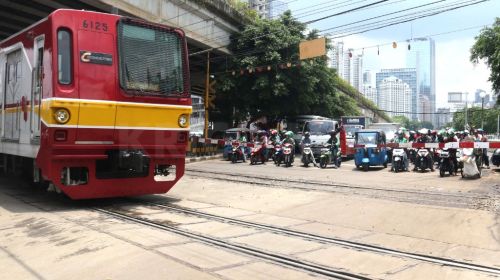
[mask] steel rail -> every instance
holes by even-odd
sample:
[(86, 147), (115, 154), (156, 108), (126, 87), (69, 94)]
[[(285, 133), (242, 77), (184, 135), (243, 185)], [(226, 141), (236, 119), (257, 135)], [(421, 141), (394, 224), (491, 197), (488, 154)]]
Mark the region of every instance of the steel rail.
[(500, 268), (498, 268), (461, 261), (454, 260), (449, 258), (432, 256), (383, 247), (375, 245), (351, 241), (344, 239), (321, 236), (315, 234), (264, 224), (246, 221), (238, 219), (211, 214), (195, 210), (167, 205), (155, 202), (149, 202), (150, 205), (159, 207), (182, 213), (219, 221), (232, 224), (265, 230), (284, 235), (292, 236), (314, 241), (339, 245), (361, 250), (414, 259), (440, 265), (482, 272), (500, 276)]
[[(350, 185), (348, 184), (330, 183), (318, 181), (311, 181), (292, 179), (284, 179), (269, 177), (261, 176), (249, 175), (238, 173), (237, 174), (233, 173), (219, 172), (189, 168), (185, 168), (185, 172), (195, 172), (211, 174), (220, 175), (224, 175), (234, 177), (240, 177), (259, 180), (277, 181), (281, 182), (290, 183), (307, 184), (325, 186), (331, 187), (342, 188), (365, 190), (377, 191), (390, 192), (395, 192), (411, 194), (422, 194), (429, 195), (448, 196), (462, 198), (465, 196), (468, 198), (483, 199), (488, 199), (492, 197), (487, 196), (483, 196), (471, 195), (463, 193), (459, 194), (447, 193), (429, 192), (425, 192), (410, 190), (395, 189), (391, 188), (370, 187)], [(245, 182), (247, 181), (241, 180), (233, 179), (233, 181)], [(248, 182), (246, 183), (252, 184), (252, 182)]]
[(265, 260), (281, 264), (292, 268), (299, 269), (310, 272), (338, 279), (353, 280), (366, 280), (371, 279), (364, 276), (358, 275), (307, 262), (299, 260), (279, 254), (262, 251), (251, 247), (225, 241), (221, 239), (194, 233), (171, 226), (159, 223), (142, 218), (135, 217), (121, 213), (100, 208), (93, 208), (94, 210), (116, 218), (140, 224), (175, 233), (204, 243), (221, 247), (234, 251), (259, 258)]
[[(460, 194), (416, 191), (410, 190), (405, 190), (386, 188), (355, 186), (343, 184), (336, 184), (314, 181), (306, 181), (290, 179), (283, 179), (240, 174), (231, 174), (227, 173), (202, 170), (194, 170), (190, 169), (185, 171), (189, 175), (213, 179), (239, 183), (254, 184), (271, 187), (278, 187), (270, 182), (275, 181), (284, 183), (299, 184), (306, 184), (307, 186), (288, 185), (279, 187), (306, 190), (315, 190), (342, 193), (343, 194), (348, 193), (339, 189), (348, 189), (358, 191), (356, 194), (382, 198), (391, 198), (400, 201), (413, 201), (430, 203), (434, 202), (439, 205), (460, 205), (470, 209), (484, 209), (484, 207), (470, 207), (471, 203), (464, 200), (469, 200), (490, 201), (496, 199), (500, 200), (500, 197), (492, 195), (486, 196), (482, 196), (466, 194)], [(387, 195), (383, 193), (397, 193), (401, 194), (412, 195), (412, 197), (402, 197)], [(338, 190), (318, 188), (314, 186), (325, 187), (332, 187)], [(435, 198), (418, 198), (414, 196), (432, 196)], [(452, 201), (447, 200), (443, 200), (443, 197), (457, 199)], [(375, 194), (362, 193), (362, 191), (371, 191)], [(238, 179), (238, 177), (248, 178), (249, 180)], [(228, 176), (232, 178), (223, 178), (220, 176)], [(449, 202), (445, 204), (444, 202)]]

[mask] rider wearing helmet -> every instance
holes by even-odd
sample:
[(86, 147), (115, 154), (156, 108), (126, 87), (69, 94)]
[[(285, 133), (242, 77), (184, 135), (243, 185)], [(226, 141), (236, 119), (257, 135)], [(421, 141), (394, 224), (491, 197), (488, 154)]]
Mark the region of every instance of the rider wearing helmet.
[(310, 133), (311, 132), (307, 131), (304, 134), (304, 135), (301, 141), (301, 145), (306, 144), (311, 144)]
[(269, 139), (270, 141), (273, 145), (280, 142), (280, 137), (277, 130), (273, 129), (270, 132), (271, 136), (270, 134), (270, 139)]
[(287, 144), (287, 143), (292, 145), (295, 146), (295, 140), (293, 138), (293, 132), (291, 131), (287, 131), (285, 134), (285, 138), (283, 139), (282, 144)]

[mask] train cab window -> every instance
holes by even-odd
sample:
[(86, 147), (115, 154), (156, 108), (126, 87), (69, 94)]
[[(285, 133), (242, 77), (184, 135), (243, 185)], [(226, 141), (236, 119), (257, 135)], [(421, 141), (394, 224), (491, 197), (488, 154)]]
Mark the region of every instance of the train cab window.
[(119, 60), (120, 84), (123, 89), (134, 94), (143, 95), (168, 96), (174, 94), (182, 94), (184, 91), (184, 78), (183, 41), (181, 37), (178, 33), (158, 27), (145, 25), (140, 23), (121, 21), (118, 26), (119, 38)]
[(58, 44), (57, 43), (58, 48), (57, 52), (58, 56), (58, 80), (60, 84), (68, 85), (72, 83), (72, 58), (71, 53), (72, 47), (72, 37), (69, 31), (64, 29), (60, 29), (57, 34)]

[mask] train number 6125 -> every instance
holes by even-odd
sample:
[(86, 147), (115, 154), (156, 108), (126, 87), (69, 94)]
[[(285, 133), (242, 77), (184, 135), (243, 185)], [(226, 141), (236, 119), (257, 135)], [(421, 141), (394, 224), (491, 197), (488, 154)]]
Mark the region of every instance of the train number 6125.
[(104, 23), (96, 21), (83, 20), (82, 25), (83, 28), (98, 31), (108, 31), (108, 27), (107, 23)]

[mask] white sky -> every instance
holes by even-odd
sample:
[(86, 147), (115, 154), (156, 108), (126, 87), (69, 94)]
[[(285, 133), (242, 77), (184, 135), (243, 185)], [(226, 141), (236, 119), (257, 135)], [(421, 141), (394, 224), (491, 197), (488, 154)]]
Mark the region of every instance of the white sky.
[[(380, 47), (380, 55), (377, 55), (377, 47), (372, 48), (368, 47), (390, 43), (394, 41), (405, 41), (410, 38), (425, 37), (436, 34), (476, 27), (468, 30), (430, 37), (435, 40), (436, 54), (436, 83), (437, 107), (446, 106), (447, 92), (454, 91), (470, 92), (469, 96), (471, 100), (476, 89), (484, 89), (487, 93), (491, 92), (491, 84), (487, 81), (490, 71), (484, 64), (474, 65), (469, 61), (470, 49), (474, 42), (474, 37), (478, 35), (481, 28), (476, 26), (492, 25), (496, 16), (500, 18), (500, 0), (490, 0), (485, 2), (406, 23), (364, 33), (336, 39), (344, 42), (346, 48), (358, 49), (354, 53), (364, 53), (364, 70), (371, 70), (373, 79), (376, 72), (383, 68), (396, 68), (405, 67), (406, 61), (407, 43), (399, 43), (398, 48), (394, 49), (389, 45)], [(303, 22), (347, 10), (378, 1), (374, 0), (357, 0), (348, 1), (342, 0), (285, 0), (293, 15)], [(393, 12), (437, 1), (435, 0), (391, 0), (378, 5), (382, 6), (363, 10), (329, 18), (309, 25), (308, 27), (321, 30), (356, 21)], [(425, 7), (389, 16), (393, 17), (425, 9), (431, 9), (441, 6), (447, 6), (466, 0), (448, 0)], [(315, 13), (306, 17), (303, 13), (308, 12)], [(337, 7), (347, 4), (351, 4), (343, 7)], [(380, 18), (376, 21), (387, 18)]]

